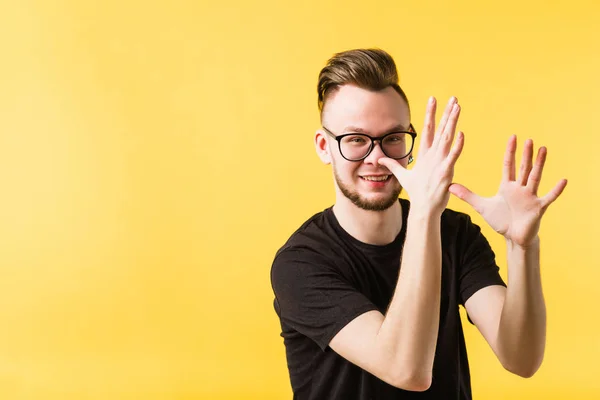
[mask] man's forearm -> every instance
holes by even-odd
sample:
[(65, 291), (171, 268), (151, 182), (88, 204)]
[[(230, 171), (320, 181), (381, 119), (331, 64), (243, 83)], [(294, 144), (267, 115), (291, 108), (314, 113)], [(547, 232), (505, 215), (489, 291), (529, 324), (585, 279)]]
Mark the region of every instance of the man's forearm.
[(537, 371), (543, 359), (546, 337), (546, 312), (541, 283), (540, 268), (540, 247), (539, 238), (536, 238), (530, 247), (524, 248), (507, 241), (508, 285), (498, 331), (498, 342), (499, 358), (506, 369), (521, 376), (530, 377)]
[(413, 379), (424, 382), (427, 387), (430, 383), (439, 325), (441, 278), (441, 254), (440, 215), (411, 210), (409, 215), (399, 277), (394, 295), (376, 339), (389, 353), (394, 368), (410, 371), (408, 379)]

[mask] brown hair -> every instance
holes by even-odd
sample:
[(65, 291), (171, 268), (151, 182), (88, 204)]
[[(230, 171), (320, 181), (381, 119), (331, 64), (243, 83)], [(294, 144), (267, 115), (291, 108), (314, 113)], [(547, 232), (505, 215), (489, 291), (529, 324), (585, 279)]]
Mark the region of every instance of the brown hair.
[(365, 89), (376, 91), (392, 86), (408, 104), (407, 96), (398, 84), (399, 80), (396, 65), (390, 54), (380, 49), (355, 49), (338, 53), (328, 60), (327, 65), (320, 71), (318, 82), (318, 106), (321, 117), (327, 97), (341, 86), (347, 84), (352, 84)]

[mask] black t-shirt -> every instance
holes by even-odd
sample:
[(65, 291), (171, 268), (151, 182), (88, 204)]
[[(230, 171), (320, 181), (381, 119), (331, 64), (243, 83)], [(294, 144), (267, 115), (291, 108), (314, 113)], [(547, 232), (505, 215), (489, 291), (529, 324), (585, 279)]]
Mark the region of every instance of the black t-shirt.
[(313, 216), (302, 225), (276, 254), (271, 271), (271, 280), (275, 296), (274, 307), (280, 320), (294, 400), (355, 400), (422, 399), (471, 399), (470, 375), (459, 309), (471, 295), (481, 288), (491, 285), (505, 285), (499, 274), (494, 253), (477, 225), (473, 223), (468, 215), (448, 209), (443, 212), (441, 220), (442, 268), (440, 321), (431, 388), (423, 392), (406, 391), (393, 387), (335, 353), (328, 345), (331, 340), (346, 324), (367, 311), (378, 310), (385, 315), (397, 284), (410, 204), (406, 199), (400, 199), (403, 211), (403, 223), (401, 231), (392, 243), (381, 246), (363, 243), (348, 234), (339, 224), (331, 207)]

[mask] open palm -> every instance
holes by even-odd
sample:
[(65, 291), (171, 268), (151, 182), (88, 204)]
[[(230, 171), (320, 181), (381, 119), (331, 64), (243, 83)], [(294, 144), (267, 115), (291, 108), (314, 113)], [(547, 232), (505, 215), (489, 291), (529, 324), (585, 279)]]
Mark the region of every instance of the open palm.
[(540, 148), (537, 155), (535, 165), (532, 165), (533, 143), (530, 139), (525, 142), (520, 172), (518, 179), (515, 178), (515, 165), (516, 137), (512, 136), (509, 140), (505, 154), (503, 174), (499, 189), (495, 196), (488, 198), (481, 197), (460, 184), (451, 184), (449, 191), (469, 204), (480, 214), (493, 229), (512, 242), (521, 246), (527, 246), (536, 238), (540, 227), (541, 218), (549, 206), (560, 196), (567, 184), (567, 180), (563, 179), (546, 195), (539, 198), (537, 194), (547, 153), (545, 146)]

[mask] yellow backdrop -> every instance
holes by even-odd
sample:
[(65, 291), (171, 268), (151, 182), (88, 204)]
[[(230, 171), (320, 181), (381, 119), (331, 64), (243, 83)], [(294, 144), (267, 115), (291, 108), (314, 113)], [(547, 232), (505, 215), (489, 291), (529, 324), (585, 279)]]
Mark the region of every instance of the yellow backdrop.
[[(594, 251), (599, 237), (600, 105), (599, 5), (597, 1), (375, 1), (303, 1), (285, 5), (278, 1), (58, 1), (4, 0), (0, 8), (0, 399), (148, 399), (292, 399), (268, 274), (275, 251), (306, 218), (330, 205), (334, 199), (330, 170), (318, 161), (311, 141), (317, 128), (316, 81), (318, 71), (334, 52), (357, 47), (381, 47), (397, 60), (402, 84), (411, 99), (415, 126), (421, 129), (427, 97), (434, 94), (442, 103), (455, 94), (463, 106), (460, 124), (467, 140), (455, 179), (485, 196), (496, 192), (505, 142), (512, 133), (550, 148), (542, 189), (544, 193), (562, 177), (570, 179), (565, 193), (547, 214), (542, 224), (543, 280), (548, 309), (548, 346), (544, 364), (537, 375), (527, 381), (504, 372), (474, 326), (466, 326), (475, 397), (481, 399), (599, 399), (600, 317), (597, 294), (600, 266)], [(484, 226), (506, 277), (504, 245), (500, 237)], [(469, 213), (482, 225), (481, 218), (454, 198), (449, 206)]]

